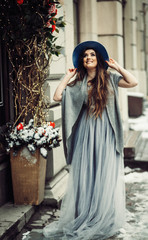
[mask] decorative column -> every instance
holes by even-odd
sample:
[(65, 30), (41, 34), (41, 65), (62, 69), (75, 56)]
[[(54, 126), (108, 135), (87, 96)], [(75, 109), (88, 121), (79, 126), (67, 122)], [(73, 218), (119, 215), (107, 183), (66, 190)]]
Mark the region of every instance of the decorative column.
[(139, 77), (139, 81), (140, 91), (142, 91), (146, 97), (148, 94), (148, 53), (148, 12), (148, 2), (147, 0), (143, 1), (141, 0), (139, 1), (140, 2), (136, 1), (137, 5), (137, 44), (138, 63)]
[[(56, 89), (65, 73), (67, 69), (72, 67), (72, 52), (74, 48), (74, 31), (73, 8), (73, 0), (63, 0), (62, 3), (63, 3), (62, 8), (58, 10), (59, 16), (65, 15), (65, 19), (64, 20), (66, 24), (63, 30), (60, 30), (60, 36), (57, 40), (59, 45), (63, 46), (62, 54), (58, 57), (54, 57), (50, 66), (50, 74), (46, 80), (44, 87), (45, 91), (45, 95), (49, 98), (46, 100), (50, 102), (51, 107), (47, 111), (47, 116), (46, 114), (47, 121), (55, 121), (56, 126), (60, 128), (60, 134), (62, 139), (61, 115), (61, 104), (53, 101), (53, 96)], [(60, 142), (60, 147), (53, 149), (48, 152), (47, 166), (46, 177), (46, 183), (44, 203), (52, 205), (50, 204), (58, 205), (65, 192), (68, 174), (67, 170), (65, 169), (66, 163), (63, 147), (63, 141)]]
[(125, 65), (126, 69), (127, 69), (135, 75), (139, 82), (138, 86), (136, 88), (130, 89), (129, 90), (129, 91), (140, 92), (144, 94), (145, 98), (147, 94), (147, 85), (145, 65), (146, 55), (146, 24), (146, 6), (143, 0), (132, 0), (130, 1), (126, 1), (125, 7), (124, 10), (124, 21), (125, 43)]
[(96, 0), (79, 0), (79, 34), (80, 42), (86, 41), (88, 40), (92, 40), (97, 41), (97, 33), (98, 35), (97, 28), (98, 23), (97, 20), (97, 4)]
[(134, 71), (135, 70), (137, 69), (137, 38), (136, 34), (137, 24), (136, 7), (136, 2), (132, 0), (126, 2), (124, 10), (124, 19), (125, 43), (125, 64), (126, 68), (130, 70), (130, 69)]

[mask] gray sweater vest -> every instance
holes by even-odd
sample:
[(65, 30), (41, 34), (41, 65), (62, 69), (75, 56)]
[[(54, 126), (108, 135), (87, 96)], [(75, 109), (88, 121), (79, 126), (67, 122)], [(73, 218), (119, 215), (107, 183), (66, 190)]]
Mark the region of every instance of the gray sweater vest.
[[(87, 80), (86, 75), (82, 82), (78, 82), (75, 86), (72, 87), (68, 86), (66, 88), (63, 92), (62, 99), (62, 129), (63, 141), (65, 156), (67, 160), (67, 164), (71, 164), (71, 159), (70, 152), (71, 154), (72, 135), (74, 131), (76, 122), (80, 113), (85, 100), (86, 93), (87, 89)], [(116, 149), (118, 153), (122, 154), (123, 150), (123, 131), (122, 124), (119, 107), (118, 98), (118, 83), (122, 77), (121, 75), (115, 74), (110, 72), (110, 88), (111, 90), (108, 98), (108, 102), (106, 106), (108, 116), (115, 135), (116, 145)]]

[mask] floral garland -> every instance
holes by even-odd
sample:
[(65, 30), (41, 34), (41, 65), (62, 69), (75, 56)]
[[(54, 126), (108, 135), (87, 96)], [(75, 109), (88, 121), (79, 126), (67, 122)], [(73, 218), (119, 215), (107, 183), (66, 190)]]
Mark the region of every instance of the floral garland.
[(41, 125), (45, 120), (46, 109), (50, 107), (46, 103), (43, 88), (43, 84), (47, 76), (52, 55), (58, 56), (60, 53), (61, 46), (56, 45), (56, 40), (58, 36), (59, 29), (64, 27), (63, 17), (57, 17), (59, 7), (61, 7), (59, 2), (52, 0), (3, 0), (0, 4), (0, 33), (6, 45), (8, 54), (12, 67), (9, 77), (13, 85), (13, 89), (15, 112), (14, 126), (21, 121), (25, 124), (27, 122), (32, 118), (34, 119), (34, 125)]

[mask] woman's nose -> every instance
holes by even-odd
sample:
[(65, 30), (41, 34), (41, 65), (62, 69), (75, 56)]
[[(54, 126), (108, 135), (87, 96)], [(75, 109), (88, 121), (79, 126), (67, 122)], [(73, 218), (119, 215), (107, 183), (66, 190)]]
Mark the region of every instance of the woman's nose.
[(87, 59), (89, 59), (91, 56), (92, 55), (87, 55)]

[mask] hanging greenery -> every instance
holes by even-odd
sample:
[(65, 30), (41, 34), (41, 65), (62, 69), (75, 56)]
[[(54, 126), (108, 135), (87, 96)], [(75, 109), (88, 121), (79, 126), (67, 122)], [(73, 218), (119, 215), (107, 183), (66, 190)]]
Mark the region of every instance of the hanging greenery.
[(61, 46), (56, 45), (56, 42), (60, 28), (64, 28), (65, 24), (63, 20), (63, 16), (57, 17), (58, 10), (61, 6), (59, 2), (51, 0), (2, 0), (0, 4), (0, 33), (6, 44), (8, 54), (12, 67), (10, 74), (10, 79), (13, 84), (13, 90), (15, 110), (15, 119), (14, 126), (20, 121), (25, 122), (33, 117), (35, 126), (45, 121), (45, 110), (47, 107), (44, 96), (43, 85), (47, 75), (52, 55), (58, 56), (60, 54)]

